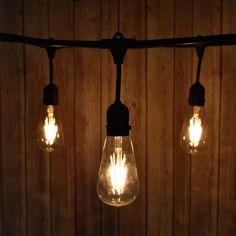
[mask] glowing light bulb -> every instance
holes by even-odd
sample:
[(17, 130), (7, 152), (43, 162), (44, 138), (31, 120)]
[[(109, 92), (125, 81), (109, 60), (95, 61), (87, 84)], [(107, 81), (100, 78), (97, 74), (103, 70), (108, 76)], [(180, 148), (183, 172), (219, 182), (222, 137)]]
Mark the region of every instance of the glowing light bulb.
[(100, 199), (106, 204), (118, 207), (126, 205), (134, 201), (138, 194), (139, 188), (139, 184), (137, 171), (134, 154), (132, 142), (129, 136), (107, 136), (104, 144), (101, 162), (98, 176), (97, 189), (97, 193)]
[(48, 105), (46, 110), (46, 114), (43, 118), (43, 122), (40, 122), (39, 129), (38, 143), (40, 148), (48, 152), (51, 152), (55, 150), (60, 147), (60, 146), (63, 142), (63, 134), (61, 124), (55, 116), (55, 111), (54, 106), (50, 105)]
[(203, 106), (189, 106), (189, 110), (182, 129), (181, 136), (181, 145), (185, 151), (186, 151), (191, 154), (196, 154), (206, 149), (208, 145), (208, 127), (206, 119), (205, 111)]
[(111, 156), (110, 154), (110, 162), (109, 173), (111, 180), (112, 190), (113, 194), (117, 194), (120, 195), (124, 192), (124, 188), (126, 180), (127, 173), (126, 162), (126, 158), (125, 153), (123, 156), (122, 149), (123, 148), (117, 147), (116, 147), (114, 152)]

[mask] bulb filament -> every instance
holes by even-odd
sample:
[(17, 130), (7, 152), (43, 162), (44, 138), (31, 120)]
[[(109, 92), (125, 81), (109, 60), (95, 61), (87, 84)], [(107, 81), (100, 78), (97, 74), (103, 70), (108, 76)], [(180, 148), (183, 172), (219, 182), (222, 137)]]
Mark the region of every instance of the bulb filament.
[(122, 154), (122, 148), (115, 148), (115, 152), (111, 155), (110, 156), (110, 164), (109, 173), (111, 181), (112, 189), (112, 193), (115, 194), (121, 195), (123, 193), (125, 184), (126, 182), (127, 169), (126, 166), (126, 156)]
[(193, 116), (190, 120), (189, 127), (190, 145), (190, 146), (195, 147), (197, 147), (201, 138), (202, 132), (202, 123), (200, 118), (199, 117), (198, 112), (194, 112)]
[(54, 117), (54, 110), (52, 105), (49, 105), (47, 109), (47, 115), (45, 119), (44, 126), (45, 139), (45, 143), (48, 145), (52, 145), (54, 142), (57, 135), (58, 129), (58, 125), (57, 127), (56, 121)]

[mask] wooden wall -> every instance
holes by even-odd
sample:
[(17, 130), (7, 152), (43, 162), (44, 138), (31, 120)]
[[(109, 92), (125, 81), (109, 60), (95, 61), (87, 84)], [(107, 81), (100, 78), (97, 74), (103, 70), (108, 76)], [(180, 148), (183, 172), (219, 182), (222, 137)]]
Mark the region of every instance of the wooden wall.
[[(60, 98), (60, 111), (63, 122), (65, 137), (65, 145), (61, 150), (50, 155), (44, 153), (38, 149), (36, 141), (36, 132), (42, 106), (42, 90), (48, 80), (48, 66), (47, 55), (43, 49), (25, 45), (0, 43), (0, 236), (45, 236), (49, 235), (64, 236), (158, 236), (190, 236), (206, 235), (231, 236), (236, 235), (236, 102), (235, 96), (236, 84), (236, 46), (207, 48), (202, 67), (202, 82), (206, 88), (206, 108), (210, 129), (210, 147), (205, 153), (192, 158), (181, 150), (179, 143), (179, 136), (187, 104), (188, 90), (195, 76), (197, 59), (194, 51), (190, 49), (151, 49), (128, 50), (123, 68), (122, 99), (130, 110), (133, 139), (140, 182), (140, 193), (138, 199), (131, 205), (118, 209), (101, 204), (96, 195), (96, 181), (99, 165), (101, 149), (105, 135), (105, 117), (107, 106), (114, 101), (115, 69), (110, 53), (106, 50), (92, 49), (64, 49), (57, 52), (55, 62), (55, 83), (59, 86)], [(52, 37), (60, 39), (89, 39), (93, 40), (110, 37), (117, 31), (123, 32), (126, 37), (142, 39), (178, 37), (227, 33), (236, 33), (236, 2), (231, 0), (59, 0), (0, 0), (0, 32), (12, 33), (45, 38)]]

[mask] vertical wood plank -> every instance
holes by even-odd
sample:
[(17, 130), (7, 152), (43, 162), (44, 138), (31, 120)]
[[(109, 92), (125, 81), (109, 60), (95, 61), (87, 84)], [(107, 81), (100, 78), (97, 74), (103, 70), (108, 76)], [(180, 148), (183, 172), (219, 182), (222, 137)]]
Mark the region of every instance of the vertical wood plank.
[[(231, 47), (223, 47), (222, 52), (222, 76), (221, 99), (221, 113), (220, 136), (220, 170), (219, 193), (219, 205), (218, 228), (218, 235), (222, 236), (225, 235), (236, 235), (236, 161), (235, 157), (236, 149), (234, 144), (236, 137), (236, 119), (235, 121), (236, 112), (235, 108), (236, 106), (235, 94), (236, 82), (235, 78), (236, 72), (235, 63), (236, 65), (236, 58), (235, 56), (236, 50), (235, 46)], [(229, 0), (225, 0), (222, 7), (223, 11), (222, 22), (222, 33), (226, 34), (231, 33), (235, 33), (235, 25), (236, 15), (235, 17), (236, 6), (235, 1)]]
[[(189, 235), (190, 201), (190, 156), (184, 152), (180, 146), (180, 136), (183, 123), (188, 104), (188, 94), (192, 79), (192, 49), (182, 49), (175, 49), (175, 53), (174, 58), (175, 58), (174, 71), (174, 85), (175, 89), (174, 94), (174, 168), (173, 172), (174, 176), (174, 183), (173, 202), (174, 206), (173, 225), (173, 235), (180, 236), (187, 236)], [(186, 0), (175, 0), (175, 37), (181, 37), (192, 36), (192, 1)]]
[[(147, 209), (148, 213), (148, 235), (172, 235), (172, 222), (173, 168), (173, 88), (173, 49), (168, 49), (149, 49), (147, 56), (147, 95), (148, 100), (147, 104), (148, 130), (148, 203)], [(147, 36), (149, 39), (154, 38), (162, 38), (173, 37), (173, 8), (173, 0), (163, 1), (156, 1), (148, 0), (147, 13)]]
[[(131, 134), (130, 134), (133, 141), (136, 162), (138, 170), (139, 182), (139, 196), (133, 203), (125, 207), (120, 208), (119, 217), (120, 217), (119, 222), (120, 223), (119, 230), (119, 235), (146, 235), (146, 177), (146, 142), (147, 138), (146, 133), (147, 129), (146, 124), (146, 75), (145, 71), (146, 67), (145, 55), (145, 49), (141, 50), (128, 50), (124, 63), (123, 68), (121, 95), (121, 100), (126, 104), (129, 109), (130, 114)], [(146, 0), (135, 1), (135, 0), (130, 1), (120, 0), (120, 31), (124, 33), (125, 37), (132, 38), (145, 39), (146, 35), (146, 26), (145, 24)]]
[[(0, 70), (1, 106), (0, 128), (1, 132), (1, 175), (2, 179), (1, 184), (1, 196), (2, 200), (1, 213), (1, 223), (2, 225), (0, 235), (26, 235), (26, 218), (25, 185), (25, 134), (24, 130), (25, 118), (24, 76), (23, 46), (19, 44), (1, 44), (0, 50), (1, 58)], [(23, 34), (22, 13), (22, 1), (20, 0), (11, 1), (11, 2), (5, 0), (0, 2), (0, 31), (5, 32), (19, 34)]]
[[(40, 117), (43, 110), (42, 98), (43, 96), (43, 88), (48, 82), (49, 76), (47, 55), (45, 50), (31, 46), (26, 46), (25, 55), (26, 70), (25, 74), (26, 84), (26, 135), (27, 167), (27, 205), (28, 227), (28, 235), (38, 236), (51, 234), (51, 221), (50, 176), (49, 155), (40, 150), (37, 145), (37, 130)], [(38, 0), (34, 1), (28, 0), (24, 0), (24, 22), (25, 34), (31, 36), (44, 38), (48, 37), (48, 0)]]
[[(75, 145), (74, 140), (75, 131), (74, 118), (75, 114), (74, 87), (74, 49), (66, 49), (62, 50), (57, 50), (54, 62), (54, 81), (59, 90), (59, 103), (58, 107), (63, 126), (64, 136), (64, 143), (63, 148), (52, 154), (51, 159), (51, 205), (52, 235), (65, 235), (70, 236), (75, 235), (75, 209), (74, 186), (74, 167), (75, 163), (74, 156)], [(74, 24), (73, 26), (74, 17), (73, 0), (66, 1), (62, 0), (51, 0), (49, 7), (49, 36), (53, 38), (66, 39), (73, 39), (74, 31)]]
[[(101, 76), (102, 81), (101, 94), (102, 98), (101, 117), (101, 134), (102, 138), (101, 149), (105, 139), (106, 133), (106, 115), (107, 109), (110, 104), (114, 102), (115, 96), (116, 72), (116, 67), (113, 61), (112, 55), (109, 50), (102, 50), (101, 55)], [(119, 5), (117, 0), (112, 0), (110, 1), (101, 1), (101, 38), (111, 38), (116, 31), (118, 31), (118, 7)], [(107, 205), (102, 203), (102, 236), (118, 236), (118, 209)], [(101, 156), (102, 149), (99, 155)]]
[[(55, 81), (59, 88), (61, 113), (65, 131), (65, 147), (52, 155), (50, 172), (50, 157), (39, 150), (36, 143), (36, 132), (42, 105), (42, 96), (43, 88), (48, 81), (48, 60), (44, 50), (30, 46), (25, 46), (25, 82), (24, 77), (24, 54), (22, 45), (3, 43), (0, 48), (0, 87), (1, 105), (0, 125), (1, 139), (1, 194), (0, 235), (110, 235), (204, 235), (218, 235), (231, 235), (236, 235), (235, 218), (236, 204), (234, 141), (236, 132), (234, 91), (235, 85), (235, 47), (223, 47), (222, 82), (222, 89), (220, 85), (220, 48), (207, 48), (203, 61), (201, 80), (206, 89), (206, 107), (211, 135), (209, 148), (206, 153), (190, 159), (179, 147), (179, 137), (192, 73), (194, 79), (197, 59), (194, 51), (193, 74), (191, 67), (191, 50), (187, 49), (159, 49), (148, 50), (146, 59), (144, 50), (128, 50), (123, 68), (122, 97), (124, 102), (130, 109), (132, 132), (140, 181), (140, 196), (132, 205), (120, 209), (120, 218), (117, 220), (117, 210), (106, 206), (102, 206), (96, 195), (96, 183), (102, 144), (105, 134), (105, 117), (107, 106), (114, 100), (115, 68), (109, 51), (90, 49), (76, 49), (73, 55), (73, 49), (63, 49), (57, 53), (55, 61)], [(22, 10), (24, 10), (24, 26), (26, 35), (38, 37), (73, 38), (75, 33), (75, 39), (96, 39), (110, 37), (117, 31), (118, 19), (118, 1), (44, 0), (24, 0), (24, 9), (21, 0), (8, 1), (4, 0), (0, 2), (0, 32), (23, 34)], [(147, 0), (147, 19), (145, 13), (145, 0), (131, 1), (120, 0), (120, 29), (126, 37), (145, 39), (145, 20), (147, 24), (147, 38), (158, 38), (190, 36), (192, 31), (192, 3), (194, 12), (193, 19), (193, 34), (220, 34), (221, 9), (223, 11), (223, 33), (235, 33), (234, 28), (236, 6), (233, 0), (223, 0), (223, 8), (219, 0), (199, 1), (175, 0), (160, 1)], [(193, 169), (189, 177), (190, 161)], [(76, 26), (74, 31), (73, 20)]]
[[(101, 55), (99, 49), (76, 49), (75, 54), (75, 86), (76, 90), (75, 94), (76, 116), (75, 141), (76, 153), (76, 235), (100, 235), (101, 231), (101, 204), (96, 193), (96, 184), (100, 158), (101, 144), (100, 126), (101, 122), (100, 114), (101, 110), (101, 87), (100, 74), (101, 76), (100, 59)], [(75, 26), (75, 38), (96, 40), (100, 38), (100, 0), (93, 1), (90, 0), (86, 1), (74, 1), (75, 14), (74, 16)]]
[[(220, 85), (220, 48), (207, 48), (204, 55), (201, 73), (201, 81), (206, 89), (206, 102), (205, 107), (209, 125), (209, 146), (206, 152), (192, 157), (191, 197), (191, 235), (216, 235), (217, 221), (217, 200), (218, 172), (219, 144), (219, 113), (220, 105), (219, 107), (220, 99), (219, 93)], [(212, 34), (220, 34), (220, 1), (216, 0), (208, 1), (200, 0), (193, 3), (193, 35), (205, 34), (203, 35)], [(197, 63), (196, 53), (194, 51), (194, 65), (193, 63), (194, 73), (193, 75), (195, 79)]]

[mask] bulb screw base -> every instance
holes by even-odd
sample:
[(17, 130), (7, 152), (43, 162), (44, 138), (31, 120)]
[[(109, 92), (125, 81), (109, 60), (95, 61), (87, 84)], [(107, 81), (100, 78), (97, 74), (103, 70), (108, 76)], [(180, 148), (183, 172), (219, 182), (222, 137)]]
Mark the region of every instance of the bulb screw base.
[(190, 106), (204, 106), (205, 102), (205, 90), (204, 86), (199, 83), (201, 82), (195, 82), (190, 88), (189, 93), (189, 97), (188, 102)]
[(56, 85), (55, 86), (52, 82), (50, 83), (46, 86), (45, 86), (44, 90), (43, 103), (45, 105), (58, 105), (59, 101), (58, 96), (58, 89)]
[(110, 105), (107, 111), (107, 135), (110, 136), (127, 136), (129, 135), (129, 131), (131, 128), (131, 126), (129, 124), (129, 111), (127, 107), (119, 101), (115, 101), (114, 103)]

